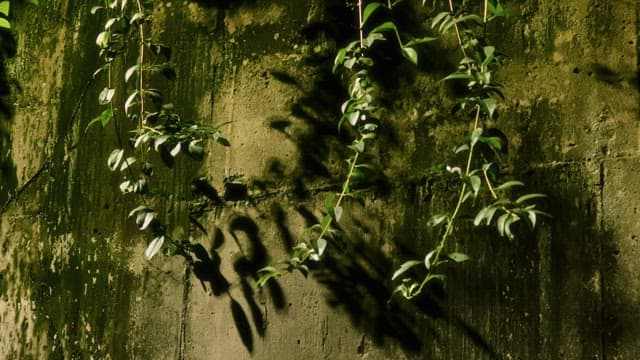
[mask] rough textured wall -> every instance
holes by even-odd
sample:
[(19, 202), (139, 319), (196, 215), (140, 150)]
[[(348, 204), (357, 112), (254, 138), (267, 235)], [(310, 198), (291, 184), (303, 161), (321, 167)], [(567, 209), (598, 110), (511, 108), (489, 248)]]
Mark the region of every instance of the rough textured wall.
[[(190, 267), (180, 258), (143, 259), (145, 242), (126, 215), (133, 204), (116, 190), (120, 178), (106, 169), (105, 159), (116, 144), (114, 128), (83, 130), (97, 112), (96, 100), (100, 85), (89, 85), (84, 103), (79, 100), (98, 62), (94, 40), (100, 26), (85, 1), (46, 1), (38, 8), (13, 5), (13, 36), (3, 34), (3, 58), (10, 95), (3, 92), (2, 157), (2, 217), (0, 221), (0, 357), (10, 359), (46, 358), (235, 359), (483, 359), (635, 359), (640, 331), (640, 305), (638, 204), (640, 199), (638, 143), (637, 4), (631, 1), (574, 0), (557, 2), (529, 0), (519, 4), (523, 16), (493, 30), (494, 43), (508, 58), (498, 75), (506, 90), (497, 125), (509, 138), (509, 167), (536, 190), (550, 195), (545, 205), (554, 217), (533, 234), (524, 233), (513, 243), (484, 230), (460, 237), (451, 247), (474, 256), (473, 261), (449, 270), (448, 284), (413, 302), (390, 301), (390, 276), (397, 264), (432, 247), (433, 233), (425, 224), (433, 209), (447, 205), (447, 195), (436, 191), (443, 183), (425, 170), (448, 155), (450, 147), (468, 125), (447, 120), (452, 91), (434, 82), (455, 67), (456, 50), (440, 43), (424, 48), (419, 68), (391, 61), (380, 80), (385, 90), (384, 135), (375, 153), (385, 176), (362, 203), (353, 202), (343, 226), (351, 240), (348, 253), (332, 252), (308, 281), (296, 274), (277, 281), (261, 292), (256, 289), (253, 273), (272, 259), (282, 258), (302, 228), (320, 218), (321, 198), (340, 180), (347, 139), (336, 131), (336, 119), (343, 92), (329, 71), (335, 47), (348, 38), (345, 28), (326, 26), (346, 21), (338, 0), (277, 0), (224, 2), (225, 6), (200, 2), (157, 1), (154, 11), (155, 33), (173, 49), (178, 80), (168, 85), (166, 93), (183, 117), (210, 125), (233, 121), (223, 131), (233, 145), (228, 150), (210, 144), (204, 163), (183, 162), (157, 185), (174, 193), (169, 219), (176, 237), (200, 242), (208, 252)], [(221, 205), (191, 193), (190, 180), (200, 177), (230, 199)], [(408, 26), (421, 27), (430, 10), (414, 4), (403, 16)], [(249, 187), (249, 197), (236, 197), (224, 178)]]

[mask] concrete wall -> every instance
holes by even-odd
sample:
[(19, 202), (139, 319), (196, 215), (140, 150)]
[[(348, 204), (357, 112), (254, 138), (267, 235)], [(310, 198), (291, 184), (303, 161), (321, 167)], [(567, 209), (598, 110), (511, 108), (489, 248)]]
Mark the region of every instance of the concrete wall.
[[(336, 131), (336, 119), (343, 92), (330, 70), (333, 53), (348, 32), (340, 0), (292, 0), (197, 2), (157, 1), (154, 11), (155, 33), (173, 49), (178, 80), (167, 85), (166, 95), (183, 117), (207, 124), (233, 121), (223, 132), (233, 145), (228, 149), (210, 144), (204, 163), (185, 161), (152, 185), (173, 192), (168, 219), (176, 237), (200, 242), (208, 252), (191, 268), (181, 257), (144, 260), (145, 239), (125, 217), (134, 203), (116, 191), (120, 178), (106, 169), (106, 158), (116, 144), (114, 128), (83, 130), (97, 112), (98, 83), (88, 87), (85, 102), (78, 102), (92, 73), (99, 64), (94, 39), (100, 26), (86, 1), (60, 0), (29, 8), (13, 0), (13, 35), (3, 34), (1, 44), (9, 94), (3, 93), (2, 168), (0, 239), (0, 358), (7, 359), (276, 359), (635, 359), (640, 335), (639, 225), (640, 183), (637, 52), (639, 4), (632, 1), (573, 0), (556, 2), (532, 0), (518, 2), (523, 16), (493, 30), (492, 39), (507, 58), (498, 75), (506, 90), (497, 125), (510, 139), (508, 170), (528, 182), (533, 190), (550, 194), (544, 205), (553, 216), (534, 233), (523, 232), (516, 242), (500, 238), (491, 231), (460, 232), (450, 247), (471, 255), (474, 261), (449, 269), (447, 284), (412, 302), (390, 299), (394, 266), (431, 248), (435, 240), (426, 222), (434, 208), (451, 205), (439, 179), (428, 174), (428, 167), (445, 158), (467, 124), (449, 119), (447, 109), (453, 90), (435, 83), (454, 68), (456, 52), (437, 43), (423, 49), (418, 69), (391, 60), (380, 80), (384, 86), (383, 137), (372, 153), (385, 176), (362, 203), (352, 202), (343, 225), (351, 240), (346, 254), (333, 250), (308, 280), (295, 273), (260, 291), (255, 287), (254, 270), (282, 257), (304, 227), (320, 218), (321, 199), (341, 178), (347, 138)], [(224, 195), (227, 177), (250, 188), (248, 197), (220, 205), (191, 193), (191, 179), (202, 178)], [(412, 1), (415, 10), (400, 15), (407, 27), (420, 28), (431, 10)]]

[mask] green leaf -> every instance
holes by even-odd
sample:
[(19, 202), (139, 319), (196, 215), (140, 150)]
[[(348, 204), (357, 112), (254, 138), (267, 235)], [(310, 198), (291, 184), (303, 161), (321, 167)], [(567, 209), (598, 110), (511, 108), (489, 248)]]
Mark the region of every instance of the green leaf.
[(524, 186), (524, 183), (520, 181), (514, 180), (510, 180), (512, 181), (508, 181), (494, 188), (495, 191), (499, 191), (504, 190), (510, 188), (514, 186)]
[(463, 151), (468, 151), (470, 148), (468, 144), (463, 144), (454, 149), (454, 153), (457, 154)]
[(393, 22), (389, 21), (377, 26), (377, 27), (370, 31), (370, 33), (374, 33), (390, 31), (397, 31), (396, 25)]
[(486, 225), (489, 226), (493, 218), (493, 217), (498, 209), (497, 207), (490, 207), (487, 211), (485, 215), (486, 221)]
[(527, 194), (520, 197), (514, 202), (517, 204), (521, 204), (526, 201), (537, 198), (546, 198), (547, 196), (548, 195), (537, 193), (533, 193), (531, 194)]
[(124, 171), (125, 170), (136, 162), (136, 158), (132, 157), (127, 157), (122, 163), (120, 167), (120, 171)]
[(440, 81), (446, 81), (450, 80), (461, 79), (468, 80), (473, 79), (473, 77), (465, 72), (456, 72), (447, 76)]
[(10, 6), (10, 2), (8, 1), (1, 1), (0, 4), (0, 13), (7, 17), (9, 16)]
[(128, 215), (129, 218), (136, 214), (137, 213), (141, 211), (148, 210), (150, 209), (148, 207), (144, 205), (140, 205), (131, 211)]
[(365, 145), (364, 141), (358, 140), (354, 140), (352, 144), (352, 145), (347, 146), (351, 149), (359, 153), (363, 153), (365, 149)]
[(150, 138), (149, 133), (145, 133), (135, 138), (134, 147), (134, 148), (138, 148), (141, 144), (147, 143)]
[(165, 239), (164, 235), (162, 236), (156, 237), (148, 246), (145, 252), (145, 257), (149, 260), (156, 254), (158, 253), (164, 243)]
[(365, 8), (363, 12), (362, 25), (366, 24), (368, 18), (380, 7), (384, 5), (378, 2), (374, 2), (369, 4), (365, 7)]
[(341, 206), (335, 206), (334, 211), (335, 217), (335, 221), (338, 222), (339, 222), (343, 213), (343, 210)]
[(100, 105), (105, 105), (109, 103), (112, 99), (115, 93), (115, 89), (109, 88), (104, 88), (99, 95), (99, 101)]
[(537, 216), (535, 212), (533, 211), (528, 211), (527, 214), (528, 219), (531, 227), (532, 229), (535, 228), (537, 219)]
[(172, 157), (176, 157), (180, 152), (182, 147), (180, 142), (179, 142), (170, 150), (170, 154)]
[(415, 49), (406, 46), (401, 48), (402, 55), (408, 60), (411, 62), (415, 65), (417, 65), (418, 61), (418, 55)]
[(471, 185), (472, 189), (474, 193), (474, 197), (477, 196), (478, 193), (480, 189), (482, 182), (481, 178), (479, 176), (475, 175), (469, 177), (469, 181)]
[(104, 9), (104, 7), (100, 6), (93, 6), (90, 11), (91, 14), (94, 15), (95, 15), (98, 10)]
[(320, 224), (320, 228), (323, 229), (328, 228), (332, 221), (332, 217), (329, 215), (325, 215), (322, 220)]
[(104, 31), (99, 33), (96, 39), (96, 43), (100, 48), (104, 48), (108, 47), (108, 44), (110, 40), (110, 31)]
[(498, 231), (501, 236), (504, 236), (505, 234), (505, 225), (506, 221), (509, 216), (508, 214), (502, 214), (498, 219), (496, 224), (497, 228)]
[(487, 206), (487, 207), (482, 208), (477, 214), (475, 217), (473, 222), (474, 226), (479, 226), (482, 221), (485, 217), (485, 215), (490, 207), (491, 206)]
[(128, 82), (132, 75), (138, 70), (139, 66), (140, 65), (136, 64), (128, 68), (125, 73), (125, 82)]
[(470, 260), (470, 258), (468, 255), (461, 253), (455, 252), (447, 255), (448, 258), (457, 263), (459, 263)]
[(502, 147), (502, 140), (498, 137), (481, 137), (480, 136), (479, 141), (484, 143), (488, 145), (493, 149), (499, 151), (501, 151)]
[(109, 157), (107, 161), (108, 168), (112, 171), (116, 171), (122, 159), (124, 154), (124, 150), (120, 149), (115, 149), (117, 150), (113, 150)]
[(104, 30), (110, 30), (111, 26), (118, 21), (119, 21), (119, 18), (111, 18), (106, 21), (104, 26)]
[(91, 120), (85, 129), (86, 133), (90, 127), (95, 123), (100, 122), (103, 128), (108, 124), (113, 117), (113, 113), (111, 108), (107, 108), (97, 117)]
[(335, 192), (330, 192), (325, 199), (324, 203), (326, 212), (330, 212), (332, 208), (333, 209), (335, 204), (336, 194)]
[(258, 272), (259, 278), (255, 284), (259, 287), (263, 287), (269, 279), (280, 276), (281, 274), (279, 270), (272, 266), (268, 266), (258, 270)]
[(472, 133), (470, 139), (470, 143), (472, 148), (475, 145), (482, 134), (483, 133), (483, 129), (481, 128), (476, 128)]
[(450, 16), (450, 13), (448, 12), (442, 12), (437, 15), (436, 15), (432, 21), (432, 28), (434, 28), (442, 21), (449, 16)]
[(428, 224), (428, 225), (434, 227), (439, 225), (448, 219), (448, 215), (434, 215), (429, 219)]
[(9, 21), (4, 18), (1, 18), (0, 16), (0, 28), (10, 29), (11, 27)]
[(442, 283), (446, 282), (446, 275), (442, 274), (431, 274), (427, 276), (427, 282), (431, 281), (433, 279), (441, 281)]
[(484, 108), (491, 118), (494, 114), (497, 107), (497, 103), (496, 99), (492, 98), (485, 98), (487, 99), (482, 99), (481, 102), (482, 103)]
[(411, 47), (412, 46), (426, 43), (434, 41), (438, 39), (439, 38), (433, 37), (425, 37), (421, 38), (413, 39), (404, 44), (406, 45), (405, 46)]
[(139, 225), (139, 228), (141, 231), (147, 229), (151, 223), (152, 223), (155, 218), (156, 214), (155, 212), (146, 212), (145, 214), (144, 212), (144, 217)]
[(394, 280), (407, 271), (411, 268), (422, 263), (422, 261), (416, 260), (411, 260), (404, 263), (400, 266), (398, 270), (395, 271), (392, 277), (392, 280)]
[(204, 153), (204, 147), (200, 144), (203, 140), (193, 140), (189, 142), (187, 151), (189, 155), (190, 155), (196, 159), (200, 159), (203, 157)]
[(138, 96), (138, 92), (137, 90), (130, 94), (129, 97), (126, 99), (125, 104), (125, 113), (127, 113), (128, 115), (129, 109), (129, 108), (135, 104), (136, 102), (136, 97)]
[(317, 251), (319, 256), (322, 256), (327, 246), (327, 240), (323, 239), (324, 238), (320, 238), (318, 239), (317, 240)]
[(133, 25), (135, 23), (144, 21), (144, 13), (138, 12), (136, 12), (131, 18), (129, 22), (129, 24)]
[(426, 254), (426, 255), (424, 259), (424, 265), (427, 270), (431, 269), (432, 265), (434, 265), (432, 261), (433, 261), (433, 257), (434, 257), (437, 251), (435, 250), (433, 250)]

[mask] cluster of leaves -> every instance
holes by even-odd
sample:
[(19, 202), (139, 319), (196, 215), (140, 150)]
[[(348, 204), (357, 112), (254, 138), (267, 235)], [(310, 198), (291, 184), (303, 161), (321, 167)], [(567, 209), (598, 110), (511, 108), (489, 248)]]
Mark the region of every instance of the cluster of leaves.
[[(229, 146), (229, 142), (220, 135), (220, 126), (211, 127), (185, 121), (175, 112), (172, 104), (164, 103), (161, 91), (148, 86), (148, 79), (158, 74), (172, 81), (177, 76), (170, 65), (171, 49), (145, 36), (145, 30), (150, 26), (151, 16), (146, 6), (153, 1), (105, 0), (103, 5), (93, 7), (91, 11), (93, 15), (100, 11), (108, 14), (103, 29), (96, 38), (104, 63), (94, 74), (94, 78), (103, 72), (107, 73), (108, 83), (99, 94), (99, 103), (105, 107), (101, 114), (92, 120), (86, 128), (98, 123), (105, 127), (113, 121), (118, 137), (120, 133), (116, 115), (119, 108), (126, 119), (135, 124), (128, 143), (119, 138), (119, 147), (112, 151), (106, 163), (110, 170), (122, 172), (124, 179), (118, 187), (123, 194), (138, 194), (141, 204), (129, 213), (129, 218), (134, 218), (140, 231), (150, 231), (153, 238), (144, 254), (149, 260), (163, 248), (166, 255), (184, 253), (186, 244), (172, 239), (165, 224), (161, 221), (158, 213), (151, 204), (149, 182), (154, 170), (150, 153), (155, 152), (166, 167), (173, 168), (176, 157), (182, 152), (194, 160), (201, 160), (204, 155), (204, 147), (207, 140), (211, 139), (224, 146)], [(114, 66), (117, 61), (125, 61), (127, 52), (132, 48), (132, 41), (137, 45), (137, 63), (128, 66), (121, 78), (114, 78)], [(122, 85), (118, 89), (115, 84)]]
[[(466, 84), (467, 92), (465, 96), (457, 99), (454, 111), (473, 119), (473, 128), (465, 137), (465, 142), (453, 150), (457, 154), (467, 153), (463, 166), (447, 165), (439, 166), (443, 171), (453, 175), (459, 180), (460, 188), (457, 202), (451, 213), (434, 215), (430, 220), (430, 225), (440, 229), (440, 240), (434, 249), (428, 252), (422, 260), (411, 260), (401, 264), (392, 277), (393, 281), (402, 277), (401, 283), (394, 290), (408, 299), (419, 295), (426, 284), (435, 280), (444, 282), (445, 276), (442, 272), (442, 265), (452, 262), (463, 262), (469, 260), (469, 256), (458, 252), (446, 253), (447, 243), (461, 220), (465, 205), (471, 211), (478, 209), (473, 221), (473, 226), (494, 225), (500, 235), (513, 239), (514, 235), (512, 225), (522, 220), (532, 229), (536, 226), (538, 217), (549, 215), (537, 209), (531, 201), (546, 195), (535, 193), (525, 194), (513, 200), (510, 196), (513, 188), (525, 185), (518, 180), (500, 181), (499, 167), (496, 161), (501, 161), (503, 147), (502, 138), (488, 135), (482, 124), (497, 117), (496, 111), (498, 100), (503, 97), (500, 84), (494, 83), (492, 73), (500, 64), (494, 47), (482, 43), (475, 31), (479, 25), (485, 27), (488, 21), (507, 14), (499, 3), (484, 2), (484, 18), (474, 14), (461, 13), (455, 14), (452, 4), (449, 11), (440, 13), (433, 19), (432, 27), (446, 34), (451, 28), (455, 30), (463, 56), (456, 71), (443, 79), (447, 81), (462, 81)], [(423, 265), (422, 276), (417, 278), (408, 275), (419, 265)], [(489, 204), (484, 206), (478, 204), (480, 200), (490, 198)]]
[[(357, 3), (359, 39), (351, 42), (339, 50), (334, 61), (333, 72), (341, 77), (348, 85), (349, 98), (341, 105), (341, 115), (337, 125), (340, 130), (346, 123), (354, 130), (356, 135), (349, 147), (353, 152), (351, 156), (345, 160), (348, 167), (348, 172), (339, 192), (329, 193), (324, 202), (324, 216), (320, 223), (305, 229), (300, 236), (290, 258), (278, 262), (259, 270), (258, 286), (263, 286), (268, 280), (297, 270), (307, 277), (309, 270), (307, 262), (319, 262), (329, 243), (341, 250), (345, 249), (347, 244), (338, 226), (343, 214), (343, 203), (345, 199), (357, 197), (353, 190), (354, 185), (376, 170), (371, 164), (362, 163), (361, 158), (367, 148), (368, 142), (376, 138), (379, 122), (374, 115), (377, 109), (373, 83), (370, 74), (375, 62), (369, 55), (369, 51), (378, 42), (387, 40), (384, 33), (392, 33), (398, 43), (401, 54), (414, 64), (419, 60), (414, 46), (436, 39), (428, 37), (417, 39), (399, 32), (396, 24), (391, 21), (386, 21), (377, 25), (368, 23), (375, 13), (386, 11), (389, 15), (394, 6), (403, 1), (398, 0), (392, 3), (371, 2), (365, 6), (361, 0)], [(364, 28), (372, 28), (366, 32)]]
[[(0, 28), (9, 29), (11, 28), (11, 25), (8, 19), (10, 11), (10, 1), (8, 0), (3, 0), (5, 1), (0, 1)], [(35, 5), (39, 5), (39, 0), (24, 0), (28, 3)]]

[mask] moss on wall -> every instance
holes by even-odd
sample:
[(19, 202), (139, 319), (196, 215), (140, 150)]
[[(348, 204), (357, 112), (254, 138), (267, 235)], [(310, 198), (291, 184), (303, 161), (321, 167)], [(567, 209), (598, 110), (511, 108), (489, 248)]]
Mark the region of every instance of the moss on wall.
[[(418, 257), (435, 239), (426, 222), (433, 210), (448, 204), (447, 184), (425, 171), (444, 157), (467, 125), (450, 120), (447, 109), (456, 90), (436, 83), (455, 67), (454, 54), (435, 44), (423, 49), (419, 68), (389, 60), (387, 72), (376, 74), (384, 96), (384, 136), (373, 152), (384, 175), (364, 201), (349, 203), (349, 217), (341, 224), (351, 240), (347, 253), (332, 251), (307, 281), (296, 274), (274, 282), (260, 292), (255, 286), (255, 270), (284, 255), (304, 226), (319, 220), (322, 195), (336, 186), (342, 174), (347, 136), (336, 131), (336, 117), (345, 91), (330, 72), (334, 50), (349, 39), (350, 19), (338, 0), (288, 0), (224, 2), (158, 1), (154, 8), (154, 33), (173, 49), (177, 80), (167, 85), (166, 95), (185, 119), (212, 125), (233, 121), (223, 131), (232, 144), (228, 150), (211, 145), (203, 163), (184, 161), (155, 185), (174, 194), (169, 218), (175, 237), (199, 242), (202, 250), (191, 267), (181, 258), (144, 259), (145, 240), (125, 217), (132, 203), (117, 192), (118, 177), (108, 171), (105, 160), (116, 143), (114, 128), (83, 130), (98, 112), (96, 101), (101, 86), (88, 85), (85, 102), (78, 102), (99, 62), (93, 42), (99, 26), (85, 2), (65, 0), (44, 2), (39, 8), (15, 6), (16, 56), (3, 58), (11, 91), (8, 98), (14, 109), (3, 122), (2, 165), (4, 204), (0, 226), (0, 358), (308, 359), (466, 359), (635, 358), (640, 328), (636, 307), (640, 298), (637, 284), (640, 188), (634, 182), (638, 170), (637, 3), (590, 0), (559, 2), (523, 1), (519, 6), (522, 14), (491, 34), (508, 59), (497, 75), (506, 88), (497, 126), (509, 137), (508, 171), (523, 178), (536, 190), (550, 195), (546, 208), (555, 216), (532, 234), (524, 232), (514, 243), (483, 230), (459, 237), (452, 246), (473, 256), (473, 261), (451, 269), (445, 289), (435, 287), (415, 302), (389, 300), (393, 267), (410, 257)], [(405, 26), (428, 29), (423, 22), (431, 11), (414, 0), (402, 15)], [(221, 205), (191, 191), (194, 178), (231, 200)], [(250, 190), (247, 196), (233, 197), (228, 179)]]

